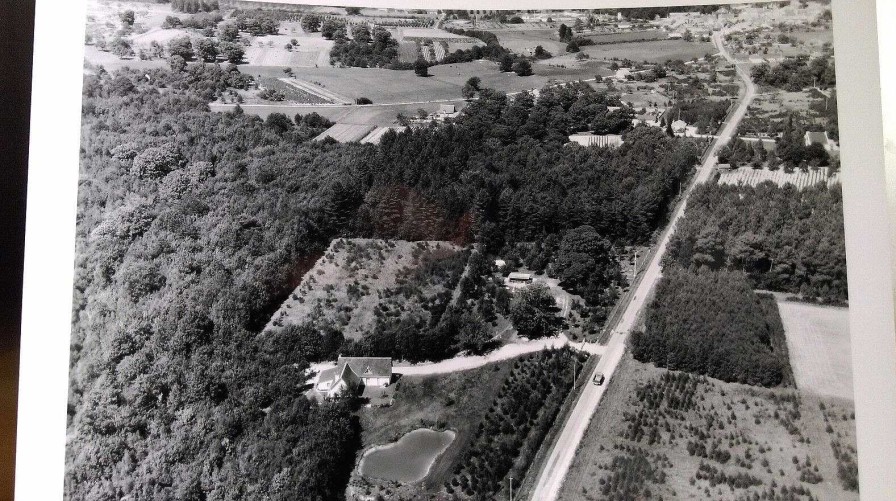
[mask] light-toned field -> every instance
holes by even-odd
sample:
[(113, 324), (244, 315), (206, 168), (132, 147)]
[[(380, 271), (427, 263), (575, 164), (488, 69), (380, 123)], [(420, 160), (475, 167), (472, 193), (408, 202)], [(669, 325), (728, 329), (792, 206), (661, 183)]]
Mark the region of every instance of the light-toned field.
[[(782, 488), (810, 491), (816, 499), (856, 500), (859, 494), (843, 488), (838, 476), (838, 464), (855, 460), (855, 423), (851, 401), (802, 393), (796, 390), (760, 388), (692, 376), (683, 382), (679, 373), (636, 362), (627, 355), (591, 422), (561, 490), (560, 500), (637, 499), (755, 499), (754, 495), (768, 495), (771, 488), (777, 495), (773, 499), (808, 499), (805, 495), (783, 497)], [(834, 456), (833, 442), (846, 451), (839, 460)]]
[(788, 173), (781, 169), (773, 171), (766, 168), (756, 169), (746, 166), (722, 172), (719, 177), (718, 184), (723, 185), (745, 185), (754, 187), (763, 182), (770, 181), (779, 186), (791, 184), (800, 189), (823, 183), (830, 187), (840, 183), (840, 175), (839, 171), (829, 174), (829, 167), (821, 167), (816, 169), (810, 168), (806, 171), (797, 168), (792, 172)]
[(553, 29), (528, 29), (524, 30), (503, 30), (494, 32), (498, 38), (502, 46), (516, 53), (523, 54), (529, 54), (534, 50), (537, 45), (540, 45), (554, 56), (565, 54), (566, 43), (560, 42), (557, 38), (557, 31)]
[(658, 41), (648, 41), (586, 46), (581, 47), (581, 51), (586, 53), (593, 59), (604, 59), (611, 60), (615, 58), (622, 59), (626, 58), (638, 62), (646, 62), (651, 63), (664, 62), (668, 60), (679, 60), (688, 61), (695, 57), (699, 58), (707, 54), (714, 54), (718, 52), (711, 42), (688, 42), (680, 40), (660, 40)]
[(780, 301), (778, 306), (785, 329), (790, 360), (798, 388), (806, 392), (849, 399), (853, 398), (852, 364), (849, 325), (849, 308), (819, 306), (796, 302)]
[[(358, 339), (373, 329), (376, 319), (375, 311), (382, 305), (386, 293), (405, 281), (407, 276), (427, 261), (443, 259), (455, 255), (460, 249), (449, 242), (416, 242), (361, 239), (335, 239), (327, 251), (304, 276), (300, 284), (268, 322), (264, 330), (273, 330), (288, 325), (299, 325), (309, 321), (324, 320), (336, 326), (346, 338)], [(425, 290), (425, 294), (435, 294), (442, 290), (436, 285)], [(404, 305), (409, 309), (414, 307), (409, 299)]]
[[(577, 70), (557, 71), (537, 65), (533, 66), (536, 74), (523, 78), (511, 72), (501, 72), (498, 63), (481, 60), (467, 63), (437, 65), (428, 69), (431, 76), (424, 78), (416, 76), (413, 71), (372, 68), (337, 68), (329, 67), (307, 68), (294, 68), (296, 78), (313, 83), (349, 98), (368, 97), (374, 104), (387, 103), (398, 103), (461, 99), (463, 86), (471, 76), (480, 76), (481, 86), (510, 93), (541, 88), (548, 84), (594, 77), (594, 70)], [(241, 71), (254, 76), (264, 76), (283, 77), (282, 68), (247, 65), (241, 67)]]
[(338, 123), (334, 125), (315, 138), (315, 140), (322, 140), (326, 138), (332, 138), (340, 142), (356, 142), (366, 137), (375, 127), (371, 125), (359, 125)]
[[(330, 67), (329, 53), (334, 43), (333, 41), (324, 39), (319, 33), (304, 34), (300, 29), (291, 32), (281, 27), (280, 34), (257, 37), (252, 40), (252, 45), (246, 48), (245, 59), (249, 65), (258, 66), (268, 66), (302, 68), (312, 68), (316, 66)], [(298, 42), (298, 46), (289, 51), (284, 47), (294, 39)]]

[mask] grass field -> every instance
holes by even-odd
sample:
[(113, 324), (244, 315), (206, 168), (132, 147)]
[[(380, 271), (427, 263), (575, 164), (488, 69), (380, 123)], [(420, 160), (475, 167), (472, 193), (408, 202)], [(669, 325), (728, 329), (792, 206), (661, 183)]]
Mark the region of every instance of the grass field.
[[(244, 59), (249, 65), (302, 68), (325, 67), (330, 67), (329, 52), (335, 42), (322, 38), (319, 33), (305, 34), (300, 28), (290, 31), (281, 26), (280, 34), (253, 38), (251, 46), (247, 47)], [(289, 51), (284, 47), (294, 39), (298, 42), (298, 46)]]
[[(333, 241), (327, 251), (304, 276), (300, 284), (270, 320), (264, 330), (273, 330), (288, 325), (299, 325), (309, 321), (324, 321), (339, 328), (345, 338), (359, 339), (374, 328), (377, 313), (382, 309), (387, 316), (390, 312), (387, 303), (398, 302), (401, 311), (421, 309), (414, 294), (407, 297), (397, 293), (398, 288), (414, 276), (414, 272), (426, 265), (454, 256), (461, 249), (447, 242), (416, 242), (361, 239), (338, 239)], [(437, 281), (425, 283), (422, 294), (431, 298), (446, 291)]]
[[(375, 103), (417, 103), (430, 101), (462, 99), (461, 90), (471, 75), (480, 77), (482, 86), (510, 93), (541, 88), (548, 84), (594, 77), (594, 70), (558, 70), (534, 64), (535, 76), (521, 77), (511, 72), (501, 72), (497, 63), (483, 60), (473, 62), (432, 66), (429, 70), (431, 76), (424, 78), (418, 77), (411, 71), (392, 70), (375, 68), (337, 68), (329, 67), (307, 68), (293, 68), (296, 78), (312, 83), (349, 98), (367, 97)], [(282, 68), (246, 65), (241, 67), (241, 71), (256, 77), (262, 76), (283, 77)]]
[(651, 63), (664, 62), (668, 60), (679, 60), (688, 61), (695, 57), (699, 58), (707, 54), (715, 54), (717, 51), (713, 44), (706, 42), (688, 42), (680, 40), (660, 40), (658, 41), (648, 41), (586, 46), (580, 49), (594, 59), (622, 59), (626, 58), (638, 62), (646, 62)]
[(454, 429), (458, 435), (449, 447), (436, 461), (421, 486), (383, 486), (371, 483), (354, 473), (349, 490), (361, 494), (377, 492), (389, 499), (400, 493), (407, 496), (420, 495), (420, 489), (434, 493), (452, 476), (452, 468), (469, 445), (478, 424), (483, 418), (513, 365), (514, 359), (487, 365), (477, 369), (436, 376), (403, 376), (397, 384), (393, 405), (389, 407), (364, 409), (361, 413), (362, 439), (364, 449), (376, 445), (392, 442), (408, 432), (421, 426)]
[[(808, 492), (816, 499), (858, 500), (858, 493), (844, 489), (840, 468), (848, 483), (855, 458), (855, 425), (851, 400), (823, 397), (787, 389), (767, 389), (731, 383), (660, 369), (650, 364), (643, 364), (626, 357), (588, 428), (562, 489), (560, 500), (630, 499), (759, 499), (753, 496), (775, 494), (774, 499), (808, 499)], [(785, 497), (784, 489), (794, 497)]]
[(852, 399), (853, 395), (852, 365), (849, 326), (849, 308), (819, 306), (795, 302), (779, 301), (779, 309), (786, 333), (791, 362), (797, 385), (802, 391), (821, 395)]

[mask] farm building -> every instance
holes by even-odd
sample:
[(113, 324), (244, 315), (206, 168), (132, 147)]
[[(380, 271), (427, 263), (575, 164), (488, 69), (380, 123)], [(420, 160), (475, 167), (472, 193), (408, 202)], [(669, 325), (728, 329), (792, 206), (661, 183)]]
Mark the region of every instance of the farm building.
[(327, 397), (334, 397), (349, 388), (361, 386), (369, 387), (378, 386), (384, 387), (390, 384), (392, 376), (392, 359), (388, 357), (343, 357), (339, 356), (336, 367), (324, 370), (320, 373), (316, 387), (317, 391), (325, 393)]
[(607, 147), (617, 147), (623, 144), (623, 141), (621, 135), (614, 134), (598, 135), (588, 132), (571, 134), (569, 137), (570, 142), (586, 147), (590, 146)]

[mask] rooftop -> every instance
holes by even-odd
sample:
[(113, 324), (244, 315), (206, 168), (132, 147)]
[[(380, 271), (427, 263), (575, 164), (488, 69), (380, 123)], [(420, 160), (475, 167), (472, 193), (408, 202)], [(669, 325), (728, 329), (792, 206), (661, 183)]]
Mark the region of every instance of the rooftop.
[(339, 356), (337, 363), (336, 371), (341, 374), (346, 364), (358, 377), (390, 377), (392, 373), (392, 359), (389, 357), (343, 357)]

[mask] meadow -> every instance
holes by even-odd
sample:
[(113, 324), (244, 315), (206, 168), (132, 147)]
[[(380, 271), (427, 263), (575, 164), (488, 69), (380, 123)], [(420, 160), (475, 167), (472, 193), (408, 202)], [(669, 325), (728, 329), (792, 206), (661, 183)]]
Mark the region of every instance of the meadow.
[(670, 60), (678, 60), (687, 61), (695, 58), (700, 58), (707, 54), (714, 54), (718, 51), (712, 43), (704, 42), (689, 42), (681, 40), (660, 40), (656, 41), (649, 41), (629, 42), (600, 45), (585, 46), (580, 49), (594, 59), (629, 59), (637, 62), (660, 63)]

